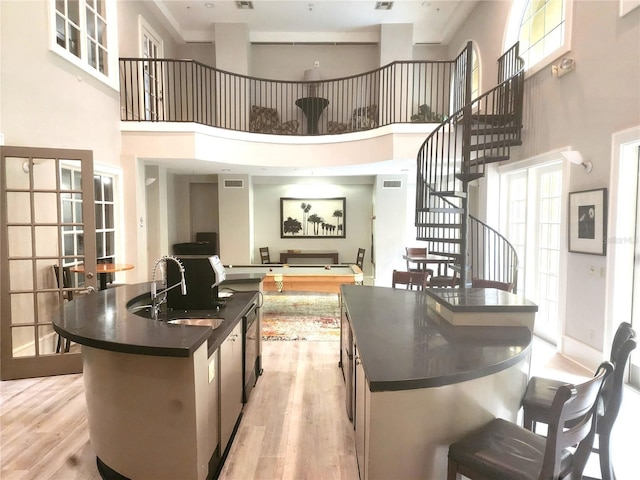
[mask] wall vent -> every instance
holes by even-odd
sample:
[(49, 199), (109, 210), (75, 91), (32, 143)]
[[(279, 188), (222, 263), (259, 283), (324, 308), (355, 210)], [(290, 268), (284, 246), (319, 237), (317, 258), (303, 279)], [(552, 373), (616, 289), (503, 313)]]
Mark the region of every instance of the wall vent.
[(402, 188), (402, 181), (400, 180), (384, 180), (382, 185), (382, 189), (383, 188), (395, 189)]
[(235, 180), (233, 179), (225, 179), (223, 183), (224, 188), (244, 188), (244, 180), (240, 179)]

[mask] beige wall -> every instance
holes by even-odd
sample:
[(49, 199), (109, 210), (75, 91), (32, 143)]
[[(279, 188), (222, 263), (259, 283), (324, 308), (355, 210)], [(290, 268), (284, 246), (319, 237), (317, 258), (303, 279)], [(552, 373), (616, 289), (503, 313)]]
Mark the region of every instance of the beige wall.
[[(557, 149), (569, 146), (582, 152), (583, 156), (594, 163), (593, 172), (589, 174), (578, 168), (570, 168), (569, 192), (610, 186), (612, 133), (640, 125), (640, 9), (636, 9), (624, 17), (618, 17), (618, 1), (575, 1), (573, 13), (572, 49), (566, 56), (576, 59), (576, 70), (561, 78), (551, 77), (550, 65), (526, 80), (523, 146), (512, 150), (512, 160), (527, 159)], [(566, 286), (565, 335), (597, 350), (605, 348), (606, 329), (613, 329), (616, 325), (605, 325), (605, 276), (588, 275), (592, 266), (598, 271), (606, 267), (606, 257), (572, 253), (567, 253)], [(479, 3), (450, 44), (450, 56), (468, 39), (472, 39), (479, 44), (482, 58), (482, 85), (486, 87), (496, 83), (495, 61), (502, 51), (503, 28), (487, 28), (487, 19), (491, 17), (493, 25), (505, 25), (508, 17), (510, 2), (484, 1)], [(630, 319), (615, 319), (616, 323)], [(620, 201), (612, 197), (609, 202)]]

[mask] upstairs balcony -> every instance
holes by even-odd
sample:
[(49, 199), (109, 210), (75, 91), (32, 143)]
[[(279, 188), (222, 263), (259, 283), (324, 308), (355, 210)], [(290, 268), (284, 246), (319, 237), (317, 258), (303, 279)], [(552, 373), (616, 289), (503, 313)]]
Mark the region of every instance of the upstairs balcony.
[[(456, 59), (449, 61), (398, 61), (372, 71), (344, 78), (289, 81), (256, 78), (220, 70), (192, 60), (120, 58), (120, 90), (121, 120), (127, 122), (175, 122), (192, 123), (234, 131), (272, 135), (305, 136), (340, 135), (371, 130), (394, 124), (440, 123), (465, 104), (466, 78), (470, 73), (466, 67), (466, 56), (463, 51)], [(312, 79), (316, 71), (312, 70), (308, 73)]]

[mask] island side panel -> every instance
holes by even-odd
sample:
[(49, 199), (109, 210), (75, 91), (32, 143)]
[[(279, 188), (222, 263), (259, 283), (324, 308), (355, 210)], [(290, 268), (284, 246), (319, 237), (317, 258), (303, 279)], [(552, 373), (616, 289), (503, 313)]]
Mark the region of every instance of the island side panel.
[(203, 344), (192, 357), (184, 358), (137, 355), (83, 347), (83, 367), (90, 437), (97, 456), (109, 467), (118, 473), (132, 479), (206, 479), (209, 461), (217, 445), (217, 432), (207, 428), (211, 424), (209, 419), (207, 345)]
[(440, 387), (388, 392), (367, 392), (367, 414), (366, 471), (368, 480), (405, 479), (443, 479), (447, 477), (447, 455), (449, 445), (463, 437), (467, 433), (487, 423), (493, 418), (500, 417), (515, 422), (527, 382), (530, 360), (530, 352), (518, 363), (503, 371), (472, 380)]

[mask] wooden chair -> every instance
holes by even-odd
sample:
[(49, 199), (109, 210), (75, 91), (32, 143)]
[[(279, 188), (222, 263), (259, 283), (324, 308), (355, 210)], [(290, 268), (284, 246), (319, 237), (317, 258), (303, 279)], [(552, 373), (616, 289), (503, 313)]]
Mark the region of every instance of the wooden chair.
[[(612, 429), (619, 412), (622, 399), (625, 369), (631, 352), (637, 345), (635, 332), (627, 322), (622, 322), (618, 328), (612, 344), (610, 360), (614, 367), (614, 373), (606, 380), (602, 393), (602, 401), (598, 411), (596, 430), (599, 438), (596, 451), (599, 455), (602, 480), (614, 480), (615, 477), (611, 461), (610, 438)], [(538, 377), (532, 377), (529, 382), (523, 399), (524, 427), (534, 432), (538, 422), (548, 424), (552, 415), (551, 406), (554, 393), (564, 383), (560, 381)]]
[(514, 284), (510, 283), (497, 281), (483, 279), (473, 278), (472, 281), (472, 288), (494, 288), (506, 291), (507, 292), (512, 292)]
[(421, 271), (413, 272), (409, 272), (393, 270), (392, 279), (392, 288), (396, 288), (397, 285), (405, 285), (407, 290), (414, 290), (414, 286), (416, 290), (423, 290), (429, 286), (429, 279), (430, 273)]
[(269, 249), (268, 247), (260, 247), (259, 249), (261, 261), (261, 264), (269, 264), (271, 263)]
[[(70, 267), (62, 267), (62, 271), (58, 265), (53, 265), (54, 278), (56, 283), (56, 287), (60, 287), (61, 283), (63, 288), (69, 288), (73, 287), (71, 276)], [(55, 352), (60, 354), (62, 347), (63, 337), (56, 333), (57, 339)], [(63, 300), (68, 301), (73, 300), (73, 291), (67, 290), (63, 292)], [(70, 339), (64, 339), (64, 352), (69, 352), (70, 346)]]
[(471, 479), (496, 480), (580, 479), (593, 444), (596, 426), (596, 407), (604, 380), (614, 370), (611, 362), (603, 362), (594, 377), (578, 385), (567, 384), (560, 386), (553, 397), (548, 434), (546, 439), (514, 423), (498, 418), (449, 446), (448, 480), (457, 480), (461, 474)]
[(365, 249), (363, 248), (359, 248), (358, 251), (356, 260), (356, 264), (362, 271), (363, 269), (364, 260), (365, 254)]
[[(411, 247), (405, 247), (406, 255), (409, 256), (420, 256), (427, 257), (427, 248)], [(406, 268), (408, 272), (417, 271), (422, 271), (422, 268), (420, 264), (415, 264), (407, 259), (406, 262)]]

